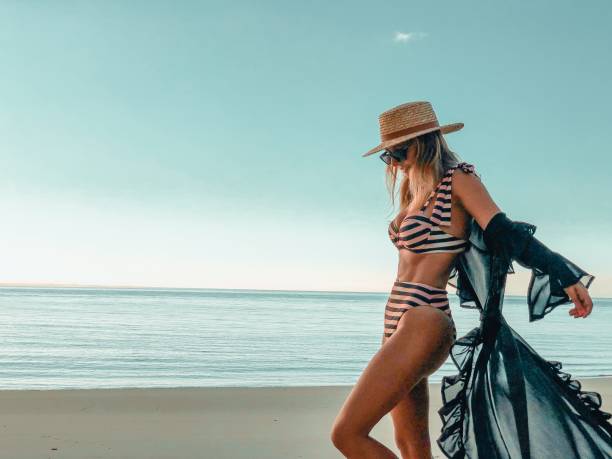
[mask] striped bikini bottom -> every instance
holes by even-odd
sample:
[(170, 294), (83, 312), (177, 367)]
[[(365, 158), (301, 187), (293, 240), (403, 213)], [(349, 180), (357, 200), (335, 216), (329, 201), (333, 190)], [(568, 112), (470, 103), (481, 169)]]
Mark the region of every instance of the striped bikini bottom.
[[(405, 311), (414, 307), (426, 305), (435, 307), (443, 311), (452, 319), (451, 309), (449, 303), (447, 291), (424, 283), (408, 282), (395, 281), (393, 288), (389, 297), (385, 308), (384, 327), (384, 333), (383, 340), (388, 339), (394, 332), (402, 315)], [(453, 339), (456, 340), (456, 328), (453, 320), (453, 329), (454, 334)]]

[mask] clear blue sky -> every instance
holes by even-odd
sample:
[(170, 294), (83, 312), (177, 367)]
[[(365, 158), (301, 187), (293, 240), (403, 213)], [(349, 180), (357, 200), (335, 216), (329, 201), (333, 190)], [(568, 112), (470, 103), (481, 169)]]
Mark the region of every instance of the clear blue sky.
[[(306, 2), (4, 1), (0, 6), (0, 152), (3, 178), (0, 182), (0, 208), (4, 217), (0, 232), (0, 281), (234, 288), (387, 291), (395, 276), (397, 253), (386, 234), (387, 221), (394, 215), (384, 185), (384, 165), (375, 155), (364, 159), (359, 155), (379, 142), (377, 114), (395, 105), (414, 100), (430, 100), (441, 123), (465, 122), (465, 128), (446, 137), (452, 149), (476, 168), (498, 205), (512, 218), (537, 224), (540, 239), (596, 276), (591, 294), (612, 296), (611, 111), (611, 40), (612, 5), (608, 2), (531, 1), (519, 2)], [(514, 289), (508, 292), (525, 293), (526, 280)]]

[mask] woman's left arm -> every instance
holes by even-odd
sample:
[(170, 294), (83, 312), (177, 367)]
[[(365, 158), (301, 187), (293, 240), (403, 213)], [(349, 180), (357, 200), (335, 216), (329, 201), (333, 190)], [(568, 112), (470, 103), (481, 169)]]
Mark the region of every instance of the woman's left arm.
[(580, 282), (583, 272), (575, 272), (571, 270), (563, 257), (559, 254), (549, 249), (534, 236), (535, 226), (527, 224), (519, 224), (507, 218), (506, 214), (502, 212), (493, 200), (478, 176), (463, 171), (458, 169), (453, 177), (453, 192), (461, 204), (483, 230), (484, 242), (491, 251), (504, 257), (509, 260), (515, 259), (528, 268), (536, 268), (545, 273), (554, 275), (570, 300), (576, 305), (568, 313), (575, 318), (588, 316), (592, 311), (593, 303), (586, 287)]

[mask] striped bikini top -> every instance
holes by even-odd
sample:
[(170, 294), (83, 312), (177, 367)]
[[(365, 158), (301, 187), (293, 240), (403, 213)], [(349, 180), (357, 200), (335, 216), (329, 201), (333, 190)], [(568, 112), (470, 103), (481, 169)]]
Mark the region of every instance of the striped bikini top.
[[(399, 249), (406, 249), (416, 253), (446, 252), (455, 253), (466, 251), (469, 245), (469, 241), (452, 235), (442, 230), (441, 226), (451, 226), (451, 215), (452, 179), (454, 170), (459, 167), (465, 172), (476, 174), (473, 164), (462, 162), (447, 170), (437, 187), (432, 191), (418, 214), (406, 215), (400, 225), (399, 232), (395, 224), (395, 219), (390, 222), (388, 233), (393, 244)], [(433, 208), (431, 217), (425, 216), (425, 210), (434, 194), (436, 194), (436, 201)]]

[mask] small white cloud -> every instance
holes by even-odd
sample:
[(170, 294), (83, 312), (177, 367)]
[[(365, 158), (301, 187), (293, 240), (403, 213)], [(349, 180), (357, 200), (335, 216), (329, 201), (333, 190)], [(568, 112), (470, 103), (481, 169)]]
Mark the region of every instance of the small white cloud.
[(394, 41), (396, 42), (405, 43), (416, 40), (421, 39), (427, 36), (427, 34), (422, 32), (396, 32), (395, 34)]

